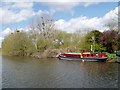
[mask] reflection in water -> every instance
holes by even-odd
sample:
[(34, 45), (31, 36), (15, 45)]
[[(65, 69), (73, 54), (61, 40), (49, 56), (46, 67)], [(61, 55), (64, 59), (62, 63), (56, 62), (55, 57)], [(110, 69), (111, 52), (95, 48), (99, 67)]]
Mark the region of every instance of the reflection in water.
[(3, 78), (2, 84), (3, 88), (7, 87), (8, 88), (48, 88), (117, 88), (118, 76), (118, 64), (116, 63), (95, 62), (88, 62), (72, 61), (68, 61), (53, 59), (40, 59), (42, 60), (37, 59), (21, 57), (3, 57), (2, 60), (2, 67), (3, 71), (1, 72), (3, 73), (2, 80)]

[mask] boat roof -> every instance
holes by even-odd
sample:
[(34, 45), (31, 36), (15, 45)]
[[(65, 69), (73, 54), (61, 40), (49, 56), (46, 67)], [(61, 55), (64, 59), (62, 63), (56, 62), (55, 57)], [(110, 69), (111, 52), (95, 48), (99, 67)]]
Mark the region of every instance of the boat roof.
[[(98, 54), (102, 52), (83, 52), (84, 55), (85, 54)], [(72, 52), (65, 52), (65, 54), (82, 54), (83, 53), (78, 53)]]
[(66, 52), (65, 54), (82, 54), (80, 53), (76, 53), (68, 52), (70, 53)]

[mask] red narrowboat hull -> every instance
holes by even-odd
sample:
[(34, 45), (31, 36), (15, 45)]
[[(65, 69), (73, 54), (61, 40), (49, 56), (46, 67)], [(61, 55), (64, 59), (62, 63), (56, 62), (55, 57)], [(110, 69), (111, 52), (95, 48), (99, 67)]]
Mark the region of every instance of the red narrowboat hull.
[(61, 53), (63, 54), (59, 54), (58, 57), (60, 60), (75, 60), (88, 61), (97, 61), (101, 62), (106, 61), (108, 57), (104, 54), (102, 53), (97, 54), (93, 53), (92, 54), (90, 53)]

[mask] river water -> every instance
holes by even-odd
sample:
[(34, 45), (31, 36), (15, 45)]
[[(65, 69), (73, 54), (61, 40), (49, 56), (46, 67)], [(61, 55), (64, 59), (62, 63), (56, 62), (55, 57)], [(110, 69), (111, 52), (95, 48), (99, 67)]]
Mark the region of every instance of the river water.
[(89, 62), (71, 61), (67, 61), (55, 59), (36, 59), (25, 57), (2, 57), (2, 88), (117, 88), (118, 86), (118, 63), (114, 63), (98, 62)]

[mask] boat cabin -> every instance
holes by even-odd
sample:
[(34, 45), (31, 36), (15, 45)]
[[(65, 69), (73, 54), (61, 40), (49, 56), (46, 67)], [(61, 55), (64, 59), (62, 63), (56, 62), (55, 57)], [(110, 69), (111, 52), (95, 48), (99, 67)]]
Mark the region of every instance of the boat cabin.
[(91, 57), (98, 58), (106, 57), (108, 56), (104, 53), (82, 53), (81, 57), (82, 56), (84, 58), (90, 57), (89, 58)]

